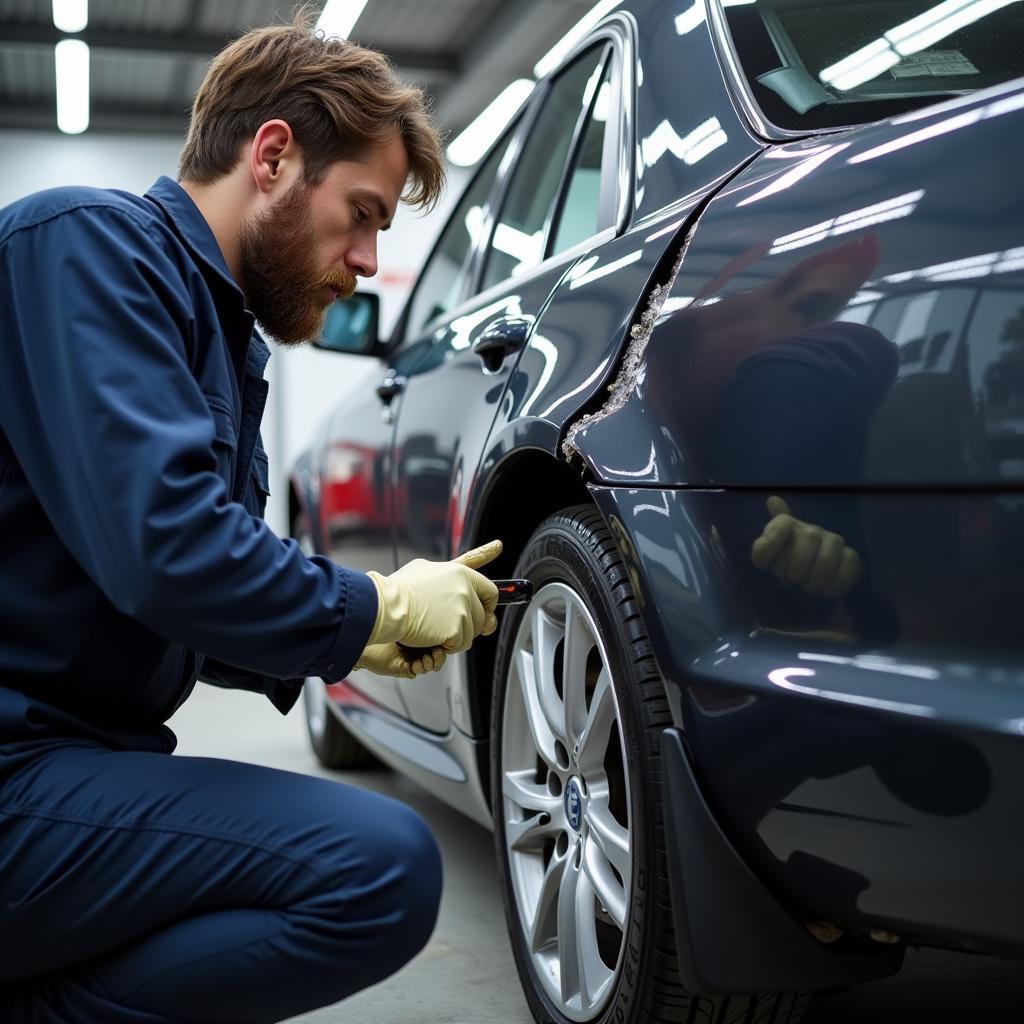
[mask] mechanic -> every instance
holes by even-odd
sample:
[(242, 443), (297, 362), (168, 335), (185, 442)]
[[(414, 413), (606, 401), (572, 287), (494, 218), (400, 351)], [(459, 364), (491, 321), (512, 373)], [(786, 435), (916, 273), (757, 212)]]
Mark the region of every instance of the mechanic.
[(261, 692), (287, 713), (307, 675), (338, 682), (355, 667), (411, 679), (495, 629), (496, 587), (477, 571), (501, 551), (496, 541), (448, 563), (416, 561), (389, 575), (350, 571), (277, 538), (262, 521), (266, 472), (259, 438), (268, 351), (253, 322), (287, 345), (316, 336), (330, 303), (376, 272), (376, 240), (401, 201), (430, 206), (444, 185), (442, 150), (420, 92), (400, 84), (381, 54), (316, 34), (303, 13), (291, 24), (250, 31), (216, 56), (196, 96), (177, 182), (161, 177), (145, 196), (79, 187), (39, 192), (0, 211), (0, 680), (0, 1018), (5, 1022), (273, 1022), (331, 1003), (389, 976), (424, 946), (435, 923), (441, 884), (440, 853), (424, 822), (397, 801), (325, 780), (213, 759), (171, 757), (176, 738), (165, 724), (198, 679)]

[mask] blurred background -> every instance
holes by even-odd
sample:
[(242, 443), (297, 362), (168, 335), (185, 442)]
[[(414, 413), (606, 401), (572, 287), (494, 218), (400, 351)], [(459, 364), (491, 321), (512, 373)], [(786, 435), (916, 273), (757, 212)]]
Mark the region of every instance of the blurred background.
[[(71, 184), (118, 188), (141, 194), (163, 173), (175, 177), (193, 96), (214, 53), (249, 28), (290, 21), (297, 4), (273, 0), (0, 0), (0, 146), (5, 156), (0, 182), (0, 206), (40, 189)], [(398, 317), (415, 276), (475, 164), (529, 94), (532, 84), (585, 29), (616, 4), (591, 0), (316, 0), (308, 4), (324, 33), (350, 39), (387, 53), (400, 77), (425, 89), (447, 141), (450, 180), (443, 202), (427, 217), (402, 209), (379, 245), (379, 272), (366, 289), (381, 294), (384, 336)], [(263, 430), (273, 475), (266, 519), (279, 534), (286, 534), (285, 468), (308, 445), (320, 422), (347, 390), (380, 375), (384, 366), (375, 360), (307, 350), (285, 351), (277, 346), (267, 372), (272, 384)]]

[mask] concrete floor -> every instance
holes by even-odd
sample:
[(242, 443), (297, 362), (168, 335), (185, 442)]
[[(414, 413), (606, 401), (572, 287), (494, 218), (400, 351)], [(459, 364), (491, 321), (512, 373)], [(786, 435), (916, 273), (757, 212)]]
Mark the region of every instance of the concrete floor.
[[(348, 775), (321, 770), (308, 747), (300, 705), (284, 719), (262, 697), (201, 686), (170, 723), (179, 737), (179, 754), (217, 756), (337, 779), (384, 793), (410, 804), (429, 821), (442, 846), (447, 883), (437, 930), (424, 952), (395, 977), (338, 1005), (296, 1018), (291, 1024), (533, 1024), (520, 989), (505, 930), (490, 834), (408, 781), (386, 770)], [(904, 971), (895, 978), (817, 999), (804, 1024), (971, 1024), (1024, 1019), (1024, 963), (930, 951), (909, 953)]]

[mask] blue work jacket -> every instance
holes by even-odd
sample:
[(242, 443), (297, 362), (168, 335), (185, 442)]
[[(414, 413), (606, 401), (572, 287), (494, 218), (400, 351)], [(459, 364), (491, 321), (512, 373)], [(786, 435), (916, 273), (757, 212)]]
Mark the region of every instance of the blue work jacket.
[(376, 590), (368, 576), (304, 554), (293, 541), (279, 539), (261, 519), (267, 494), (267, 464), (258, 433), (268, 387), (262, 375), (269, 354), (205, 219), (182, 187), (162, 176), (145, 195), (77, 187), (43, 191), (0, 210), (0, 770), (37, 745), (85, 735), (122, 748), (171, 750), (175, 737), (163, 723), (186, 698), (200, 675), (225, 685), (261, 690), (283, 711), (292, 706), (305, 676), (343, 679), (363, 650), (377, 614)]

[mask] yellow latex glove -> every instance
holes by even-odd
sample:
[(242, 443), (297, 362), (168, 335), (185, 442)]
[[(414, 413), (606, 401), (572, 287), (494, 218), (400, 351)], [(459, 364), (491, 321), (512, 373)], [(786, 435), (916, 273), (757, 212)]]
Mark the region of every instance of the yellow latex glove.
[(397, 642), (368, 645), (355, 666), (356, 669), (365, 669), (375, 674), (385, 676), (395, 676), (406, 679), (412, 679), (427, 672), (440, 670), (446, 659), (446, 653), (439, 646), (429, 650), (414, 650), (402, 647)]
[(497, 629), (496, 609), (498, 594), (497, 587), (477, 570), (501, 554), (502, 544), (496, 540), (465, 553), (452, 561), (438, 563), (417, 558), (389, 576), (368, 572), (378, 591), (378, 614), (368, 645), (399, 643), (407, 648), (430, 649), (438, 647), (449, 653), (468, 650), (477, 635), (489, 635)]
[(761, 534), (753, 543), (751, 553), (753, 564), (760, 569), (772, 569), (780, 580), (799, 585), (808, 593), (835, 599), (845, 596), (859, 580), (862, 573), (861, 559), (855, 550), (847, 546), (842, 536), (791, 516), (789, 507), (781, 497), (773, 496), (767, 500), (767, 509), (771, 517)]

